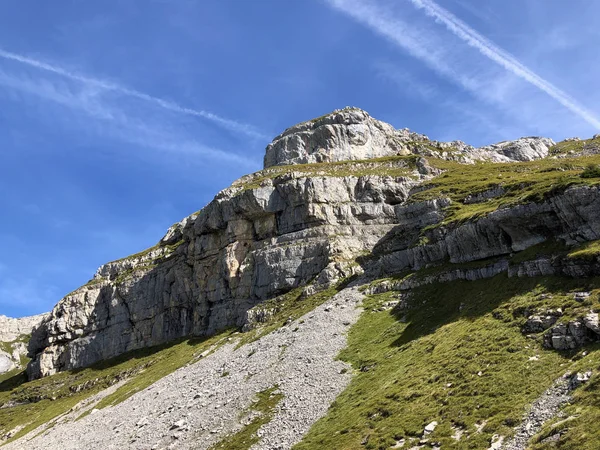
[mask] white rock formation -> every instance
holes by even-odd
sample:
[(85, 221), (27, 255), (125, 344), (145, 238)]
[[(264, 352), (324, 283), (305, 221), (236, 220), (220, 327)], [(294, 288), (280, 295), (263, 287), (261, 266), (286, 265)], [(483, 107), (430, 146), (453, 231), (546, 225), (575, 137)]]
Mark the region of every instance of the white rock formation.
[(0, 375), (16, 368), (20, 368), (22, 357), (26, 356), (27, 352), (27, 347), (25, 341), (29, 335), (31, 335), (34, 328), (38, 326), (47, 314), (18, 318), (9, 318), (0, 314), (0, 342), (5, 344), (5, 347), (11, 351), (0, 350)]
[(361, 160), (394, 155), (405, 155), (410, 153), (405, 143), (413, 141), (426, 141), (428, 137), (405, 130), (397, 130), (389, 124), (374, 119), (362, 109), (348, 107), (341, 110), (337, 110), (320, 118), (298, 124), (286, 130), (267, 146), (264, 162), (265, 169), (274, 165), (314, 163), (350, 160)]
[(0, 316), (0, 342), (12, 342), (24, 335), (29, 335), (35, 327), (39, 325), (43, 319), (48, 315), (46, 314), (42, 314), (38, 315), (19, 318), (11, 318), (1, 315)]
[(552, 139), (537, 137), (526, 137), (511, 141), (507, 141), (480, 148), (481, 150), (500, 155), (499, 159), (501, 160), (503, 155), (508, 161), (529, 161), (544, 158), (548, 155), (549, 150), (555, 143)]

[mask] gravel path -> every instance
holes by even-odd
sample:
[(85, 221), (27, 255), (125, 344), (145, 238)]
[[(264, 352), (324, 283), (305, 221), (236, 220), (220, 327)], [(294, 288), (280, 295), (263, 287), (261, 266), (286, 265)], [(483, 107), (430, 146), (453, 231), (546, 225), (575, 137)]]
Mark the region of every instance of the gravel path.
[(528, 443), (531, 438), (540, 431), (545, 422), (559, 415), (561, 407), (571, 401), (571, 391), (589, 379), (590, 374), (578, 374), (572, 375), (568, 374), (558, 379), (551, 388), (546, 391), (533, 403), (529, 412), (522, 423), (516, 430), (515, 436), (500, 448), (504, 450), (524, 450), (528, 447)]
[(41, 435), (34, 437), (39, 429), (2, 448), (8, 450), (91, 449), (205, 449), (225, 436), (240, 429), (240, 412), (248, 409), (258, 393), (277, 384), (284, 397), (276, 409), (273, 420), (258, 430), (262, 440), (252, 449), (287, 449), (299, 441), (315, 421), (324, 415), (331, 403), (348, 385), (351, 375), (346, 364), (336, 360), (337, 355), (346, 345), (346, 331), (358, 318), (362, 310), (358, 307), (363, 298), (355, 286), (343, 290), (327, 302), (298, 320), (236, 350), (235, 340), (225, 345), (207, 357), (192, 365), (180, 369), (118, 405), (97, 411), (76, 422), (58, 424)]

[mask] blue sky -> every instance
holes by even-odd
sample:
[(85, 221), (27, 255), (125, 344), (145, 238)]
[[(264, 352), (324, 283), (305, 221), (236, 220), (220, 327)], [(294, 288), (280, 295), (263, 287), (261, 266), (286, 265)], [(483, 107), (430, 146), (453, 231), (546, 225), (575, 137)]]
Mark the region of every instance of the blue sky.
[(407, 127), (440, 140), (461, 139), (476, 146), (529, 135), (543, 135), (559, 140), (572, 136), (590, 137), (600, 129), (600, 62), (597, 50), (600, 46), (600, 3), (587, 0), (384, 0), (213, 0), (193, 1), (141, 0), (89, 2), (64, 0), (60, 2), (4, 2), (0, 22), (0, 226), (0, 314), (20, 316), (48, 311), (62, 296), (89, 280), (100, 264), (152, 246), (171, 224), (202, 207), (239, 176), (260, 169), (265, 145), (286, 127), (347, 105), (358, 106), (399, 128)]

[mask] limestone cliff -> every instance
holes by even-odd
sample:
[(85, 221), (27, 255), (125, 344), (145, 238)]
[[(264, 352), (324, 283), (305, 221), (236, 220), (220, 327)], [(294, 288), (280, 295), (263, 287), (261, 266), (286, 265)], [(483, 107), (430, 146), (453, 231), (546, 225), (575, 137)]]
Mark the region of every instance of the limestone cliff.
[[(429, 140), (426, 136), (392, 127), (355, 108), (346, 108), (286, 130), (267, 147), (264, 171), (243, 177), (221, 192), (205, 208), (171, 227), (157, 245), (143, 252), (101, 266), (90, 282), (61, 299), (31, 338), (29, 349), (32, 360), (27, 371), (33, 379), (63, 370), (81, 367), (139, 348), (160, 344), (191, 335), (207, 335), (226, 327), (243, 325), (249, 308), (301, 285), (320, 290), (341, 278), (365, 271), (372, 275), (411, 270), (445, 261), (466, 262), (517, 252), (556, 236), (569, 243), (600, 238), (600, 195), (597, 187), (578, 187), (554, 193), (543, 201), (514, 206), (463, 222), (444, 223), (456, 201), (445, 194), (424, 200), (414, 196), (426, 189), (426, 184), (446, 170), (430, 163), (435, 160), (462, 164), (527, 161), (547, 157), (554, 142), (544, 138), (525, 138), (478, 149), (458, 141), (446, 143)], [(472, 193), (471, 203), (493, 200), (505, 188)]]
[(161, 344), (184, 336), (209, 334), (226, 327), (243, 325), (246, 311), (257, 303), (311, 282), (324, 286), (361, 269), (354, 260), (356, 256), (368, 252), (396, 223), (395, 205), (405, 201), (414, 187), (434, 173), (415, 157), (395, 161), (365, 162), (350, 166), (314, 166), (310, 172), (287, 169), (280, 172), (267, 170), (241, 179), (220, 193), (203, 209), (173, 226), (155, 247), (99, 268), (93, 279), (61, 300), (33, 336), (30, 343), (31, 363), (27, 371), (32, 379), (62, 370), (85, 366), (137, 348)]
[(16, 319), (0, 315), (0, 374), (5, 373), (17, 368), (21, 368), (24, 360), (27, 354), (27, 342), (34, 328), (38, 326), (47, 315), (46, 313), (41, 315), (32, 316)]

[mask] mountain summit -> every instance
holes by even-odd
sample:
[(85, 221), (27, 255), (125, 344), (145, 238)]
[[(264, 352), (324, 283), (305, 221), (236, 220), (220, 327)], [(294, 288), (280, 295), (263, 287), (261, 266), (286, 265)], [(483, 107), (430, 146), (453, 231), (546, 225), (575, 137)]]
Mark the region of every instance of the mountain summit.
[[(405, 219), (395, 206), (406, 202), (416, 187), (440, 172), (428, 164), (427, 157), (464, 163), (476, 161), (528, 161), (546, 156), (553, 141), (543, 138), (525, 138), (477, 149), (462, 143), (440, 143), (406, 129), (397, 130), (357, 108), (345, 108), (288, 129), (266, 147), (265, 171), (242, 178), (220, 193), (204, 209), (173, 226), (155, 247), (102, 266), (91, 281), (64, 298), (32, 336), (30, 348), (33, 358), (28, 369), (31, 379), (84, 366), (136, 349), (157, 345), (190, 335), (205, 335), (230, 326), (242, 326), (247, 319), (246, 312), (256, 304), (314, 280), (314, 286), (327, 286), (340, 278), (354, 274), (358, 268), (355, 257), (369, 251), (390, 232), (393, 226)], [(432, 204), (408, 206), (406, 210), (417, 207), (427, 214), (417, 220), (437, 220), (447, 199), (439, 198)]]

